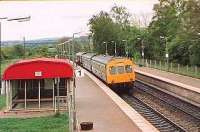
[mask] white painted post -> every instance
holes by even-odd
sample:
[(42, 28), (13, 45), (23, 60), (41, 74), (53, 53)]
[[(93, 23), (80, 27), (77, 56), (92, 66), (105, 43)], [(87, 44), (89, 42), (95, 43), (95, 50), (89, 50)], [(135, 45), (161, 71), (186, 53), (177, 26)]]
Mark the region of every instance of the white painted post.
[(195, 66), (195, 74), (199, 73), (197, 71), (197, 66)]
[(146, 58), (146, 65), (144, 66), (148, 67), (148, 62)]
[(162, 62), (160, 60), (160, 69), (162, 69), (162, 63), (161, 65)]
[(25, 103), (24, 101), (25, 104), (24, 106), (26, 111), (27, 105), (26, 103), (28, 102), (26, 102), (27, 98), (27, 95), (26, 90), (27, 92), (26, 85), (26, 80), (25, 83)]
[(187, 72), (188, 74), (189, 69), (188, 71), (189, 68), (188, 65), (186, 66)]
[(178, 64), (178, 74), (180, 70), (180, 64)]
[(151, 59), (150, 61), (150, 66), (148, 67), (152, 67), (151, 64)]
[(59, 92), (59, 86), (60, 78), (57, 78), (57, 100), (58, 110), (58, 114), (60, 111), (60, 107), (59, 109), (60, 105), (59, 107), (60, 103), (60, 100), (59, 95), (60, 97)]
[(68, 80), (67, 83), (68, 84), (67, 91), (68, 105), (69, 121), (69, 130), (70, 132), (73, 131), (73, 126), (72, 124), (73, 120), (72, 111), (71, 102), (72, 104), (71, 99), (71, 95), (70, 90), (71, 92), (70, 88), (71, 88), (70, 84), (70, 80)]
[(173, 63), (171, 61), (170, 67), (172, 68), (170, 68), (172, 72)]
[(6, 108), (8, 111), (8, 81), (6, 79), (5, 83), (6, 87), (5, 85), (6, 98)]
[(12, 90), (13, 86), (12, 88), (12, 83), (10, 79), (10, 109), (12, 109)]
[(39, 110), (41, 106), (40, 105), (41, 105), (40, 102), (41, 104), (40, 100), (41, 96), (40, 98), (41, 93), (40, 89), (41, 91), (40, 84), (40, 79), (38, 83), (39, 93), (39, 103), (38, 101), (39, 104)]
[(54, 96), (55, 92), (54, 94), (55, 91), (54, 82), (53, 80), (53, 107), (55, 110), (55, 101), (54, 103), (55, 99), (55, 94)]
[(10, 110), (10, 79), (8, 82), (8, 110)]

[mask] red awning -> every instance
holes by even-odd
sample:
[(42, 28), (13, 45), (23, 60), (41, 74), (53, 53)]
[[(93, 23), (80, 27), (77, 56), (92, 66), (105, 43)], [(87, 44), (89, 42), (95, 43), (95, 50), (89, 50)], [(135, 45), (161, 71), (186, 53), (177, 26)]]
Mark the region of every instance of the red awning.
[(33, 59), (23, 60), (19, 61), (12, 65), (7, 68), (3, 74), (3, 80), (8, 80), (25, 79), (35, 79), (54, 78), (72, 78), (73, 76), (73, 68), (69, 62), (65, 59), (44, 58), (43, 58), (36, 58), (38, 59)]

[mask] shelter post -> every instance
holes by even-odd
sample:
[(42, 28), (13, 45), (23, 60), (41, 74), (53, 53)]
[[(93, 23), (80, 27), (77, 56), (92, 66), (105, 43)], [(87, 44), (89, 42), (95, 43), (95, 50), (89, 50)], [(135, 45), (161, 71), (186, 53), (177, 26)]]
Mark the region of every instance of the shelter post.
[(55, 110), (55, 101), (54, 103), (55, 99), (55, 92), (54, 81), (53, 82), (53, 86), (52, 84), (53, 88), (53, 107)]
[(39, 99), (39, 110), (41, 106), (40, 102), (41, 103), (40, 101), (41, 97), (41, 91), (40, 84), (40, 80), (39, 80), (38, 84), (39, 92), (38, 90), (39, 94), (38, 93), (39, 98), (38, 101)]
[(24, 89), (25, 93), (25, 97), (23, 98), (25, 98), (24, 102), (25, 100), (24, 105), (25, 103), (24, 107), (26, 111), (27, 106), (26, 102), (27, 104), (26, 100), (27, 102), (27, 94), (26, 90), (27, 92), (26, 83), (26, 79), (25, 81), (25, 91)]
[(60, 78), (57, 78), (57, 103), (58, 111), (57, 111), (59, 114), (60, 110), (60, 105), (59, 102), (60, 104), (59, 91), (59, 86)]

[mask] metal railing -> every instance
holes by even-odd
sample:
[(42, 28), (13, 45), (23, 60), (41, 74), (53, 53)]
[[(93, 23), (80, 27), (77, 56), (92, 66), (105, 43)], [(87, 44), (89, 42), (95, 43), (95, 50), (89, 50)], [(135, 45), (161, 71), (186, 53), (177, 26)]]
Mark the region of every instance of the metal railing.
[(196, 66), (183, 65), (176, 63), (171, 62), (167, 63), (167, 61), (155, 60), (154, 60), (143, 59), (139, 60), (135, 63), (138, 64), (140, 66), (144, 66), (146, 67), (153, 68), (161, 70), (170, 72), (183, 75), (192, 77), (196, 78), (200, 78), (200, 67)]

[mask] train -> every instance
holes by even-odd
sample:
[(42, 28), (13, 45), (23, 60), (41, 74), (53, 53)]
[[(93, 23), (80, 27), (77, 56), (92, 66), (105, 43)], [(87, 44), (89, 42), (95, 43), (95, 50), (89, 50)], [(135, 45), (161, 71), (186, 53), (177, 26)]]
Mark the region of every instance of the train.
[(125, 57), (118, 57), (107, 55), (98, 55), (94, 53), (92, 53), (80, 52), (76, 54), (76, 63), (95, 75), (115, 91), (125, 91), (131, 93), (133, 92), (133, 89), (135, 80), (135, 76), (134, 67), (135, 65), (132, 60), (129, 59)]

